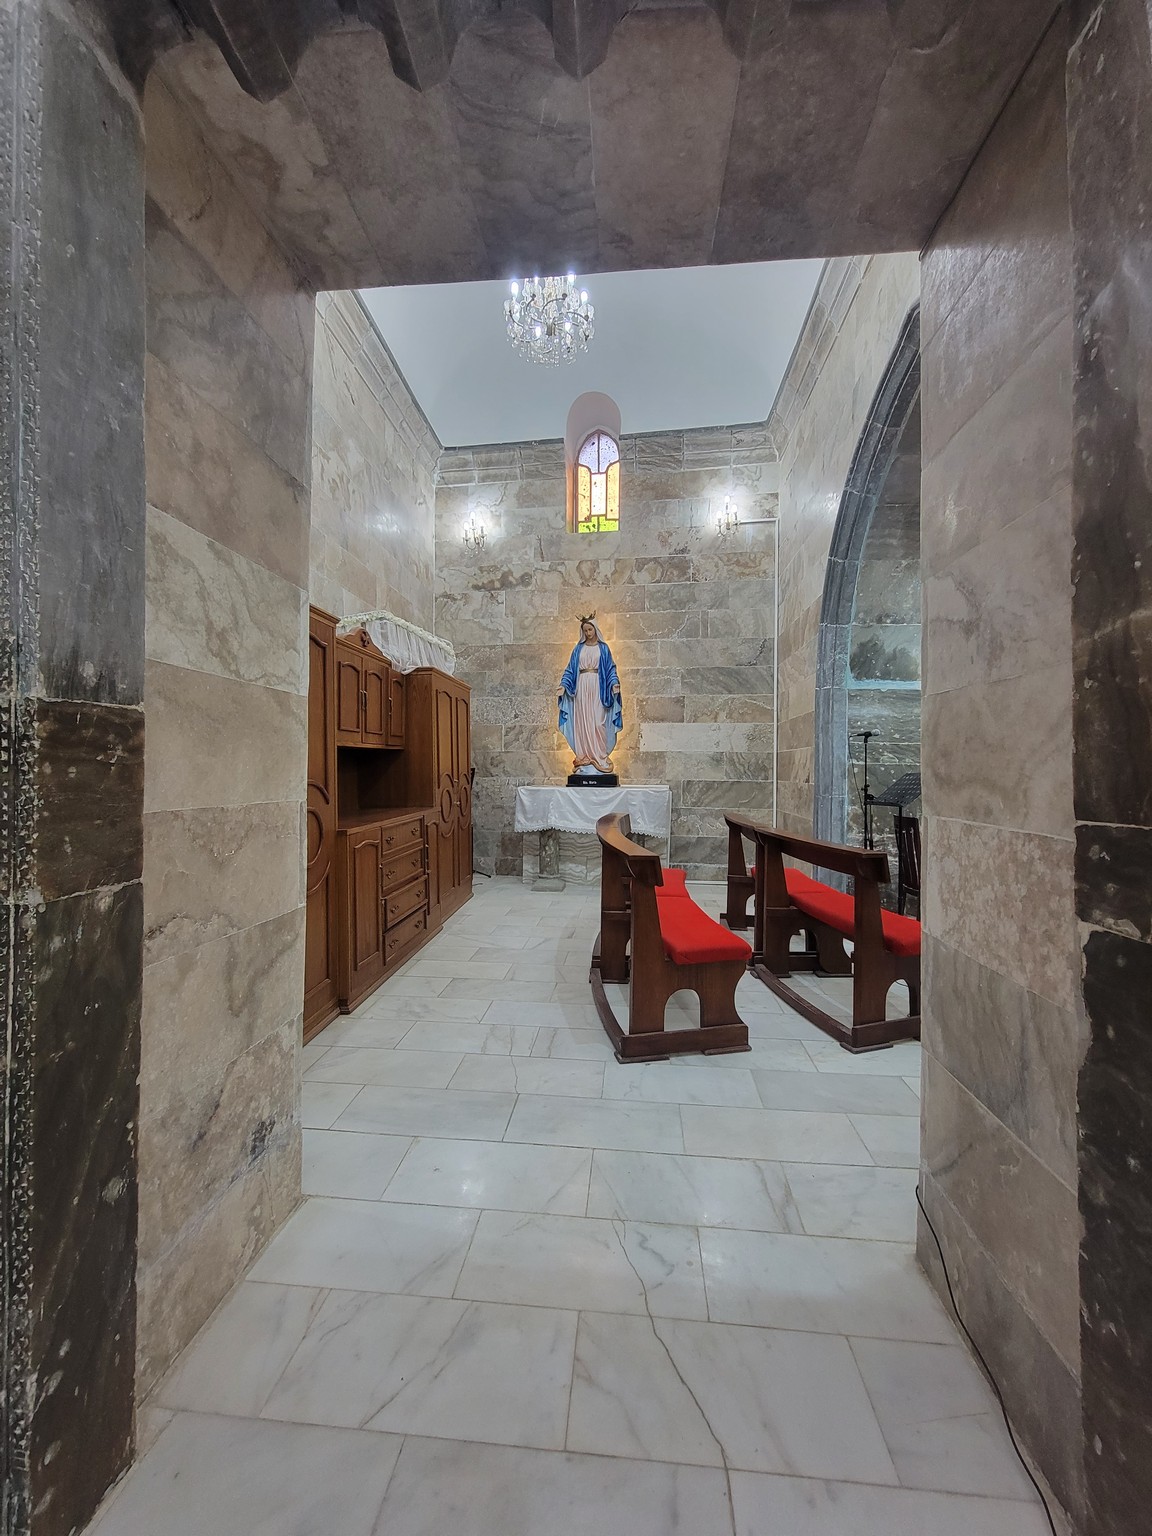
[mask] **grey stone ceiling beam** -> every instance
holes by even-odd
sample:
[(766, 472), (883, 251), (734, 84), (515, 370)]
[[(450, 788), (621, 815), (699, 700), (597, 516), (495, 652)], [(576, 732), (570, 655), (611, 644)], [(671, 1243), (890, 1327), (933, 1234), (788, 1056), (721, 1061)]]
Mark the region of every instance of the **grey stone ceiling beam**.
[(626, 0), (539, 0), (535, 8), (552, 35), (556, 61), (565, 72), (577, 80), (584, 78), (605, 61), (614, 28), (627, 7)]
[(384, 35), (394, 72), (403, 82), (422, 92), (447, 79), (460, 29), (457, 5), (451, 0), (359, 0), (359, 15)]
[(291, 85), (296, 65), (319, 20), (319, 9), (304, 0), (178, 0), (178, 6), (194, 27), (206, 33), (216, 43), (242, 88), (259, 101), (271, 101)]

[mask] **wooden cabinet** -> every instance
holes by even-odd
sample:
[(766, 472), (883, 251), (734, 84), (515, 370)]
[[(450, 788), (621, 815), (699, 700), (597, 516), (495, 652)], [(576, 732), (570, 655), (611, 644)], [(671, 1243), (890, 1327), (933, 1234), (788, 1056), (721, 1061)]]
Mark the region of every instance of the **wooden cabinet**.
[(336, 643), (336, 699), (335, 744), (341, 746), (399, 747), (403, 745), (403, 709), (401, 705), (401, 725), (399, 733), (391, 728), (393, 688), (392, 677), (398, 675), (402, 686), (403, 676), (395, 673), (362, 630), (357, 637), (339, 639)]
[(385, 746), (392, 748), (402, 748), (405, 744), (406, 722), (406, 681), (403, 673), (389, 669)]
[(306, 1040), (336, 1014), (338, 1001), (338, 927), (335, 855), (336, 823), (336, 757), (333, 731), (336, 635), (335, 620), (314, 610), (310, 618), (307, 738), (306, 869), (306, 934), (304, 1000), (304, 1035)]
[(470, 697), (468, 686), (432, 668), (400, 675), (363, 632), (338, 638), (333, 616), (311, 610), (308, 722), (307, 907), (304, 1019), (307, 1040), (339, 1011), (350, 1011), (428, 939), (471, 894), (472, 871)]
[(342, 906), (340, 969), (340, 1002), (345, 1011), (351, 1010), (426, 937), (429, 928), (425, 816), (393, 812), (360, 813), (354, 826), (342, 827), (338, 834), (340, 882)]
[(472, 789), (469, 688), (459, 680), (431, 667), (407, 673), (407, 719), (406, 750), (390, 771), (393, 797), (432, 807), (428, 826), (430, 918), (434, 924), (444, 920), (470, 897), (472, 881)]

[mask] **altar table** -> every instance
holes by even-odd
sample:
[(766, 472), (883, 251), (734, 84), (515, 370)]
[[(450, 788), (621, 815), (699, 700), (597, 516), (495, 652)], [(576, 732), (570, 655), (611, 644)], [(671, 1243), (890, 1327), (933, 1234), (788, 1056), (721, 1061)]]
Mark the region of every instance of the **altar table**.
[(520, 786), (516, 793), (514, 828), (520, 833), (537, 831), (540, 835), (540, 872), (533, 890), (563, 890), (565, 882), (560, 876), (558, 832), (595, 834), (597, 819), (609, 813), (629, 814), (633, 833), (670, 839), (671, 813), (671, 786), (646, 784), (599, 788), (583, 788), (560, 785)]

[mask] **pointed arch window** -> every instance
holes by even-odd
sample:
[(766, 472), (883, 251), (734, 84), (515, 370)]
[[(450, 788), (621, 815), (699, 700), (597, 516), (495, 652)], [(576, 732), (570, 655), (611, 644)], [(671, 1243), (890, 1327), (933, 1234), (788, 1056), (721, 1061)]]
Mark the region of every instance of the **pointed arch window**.
[(619, 531), (620, 454), (617, 442), (606, 432), (597, 430), (589, 434), (579, 450), (576, 463), (573, 530), (582, 533)]

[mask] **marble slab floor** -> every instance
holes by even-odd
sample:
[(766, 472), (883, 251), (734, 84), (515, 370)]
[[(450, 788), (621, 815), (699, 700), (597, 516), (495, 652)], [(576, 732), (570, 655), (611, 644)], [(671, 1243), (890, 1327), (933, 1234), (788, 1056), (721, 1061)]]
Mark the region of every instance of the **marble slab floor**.
[[(143, 1415), (144, 1454), (90, 1529), (108, 1536), (644, 1536), (1043, 1536), (1047, 1526), (984, 1381), (914, 1259), (919, 1046), (850, 1057), (750, 978), (739, 989), (754, 1048), (745, 1054), (625, 1066), (616, 1063), (591, 1007), (586, 976), (599, 895), (588, 887), (536, 895), (512, 878), (477, 881), (475, 897), (402, 972), (303, 1051), (304, 1202), (174, 1368)], [(722, 887), (697, 887), (697, 900), (716, 913)]]

